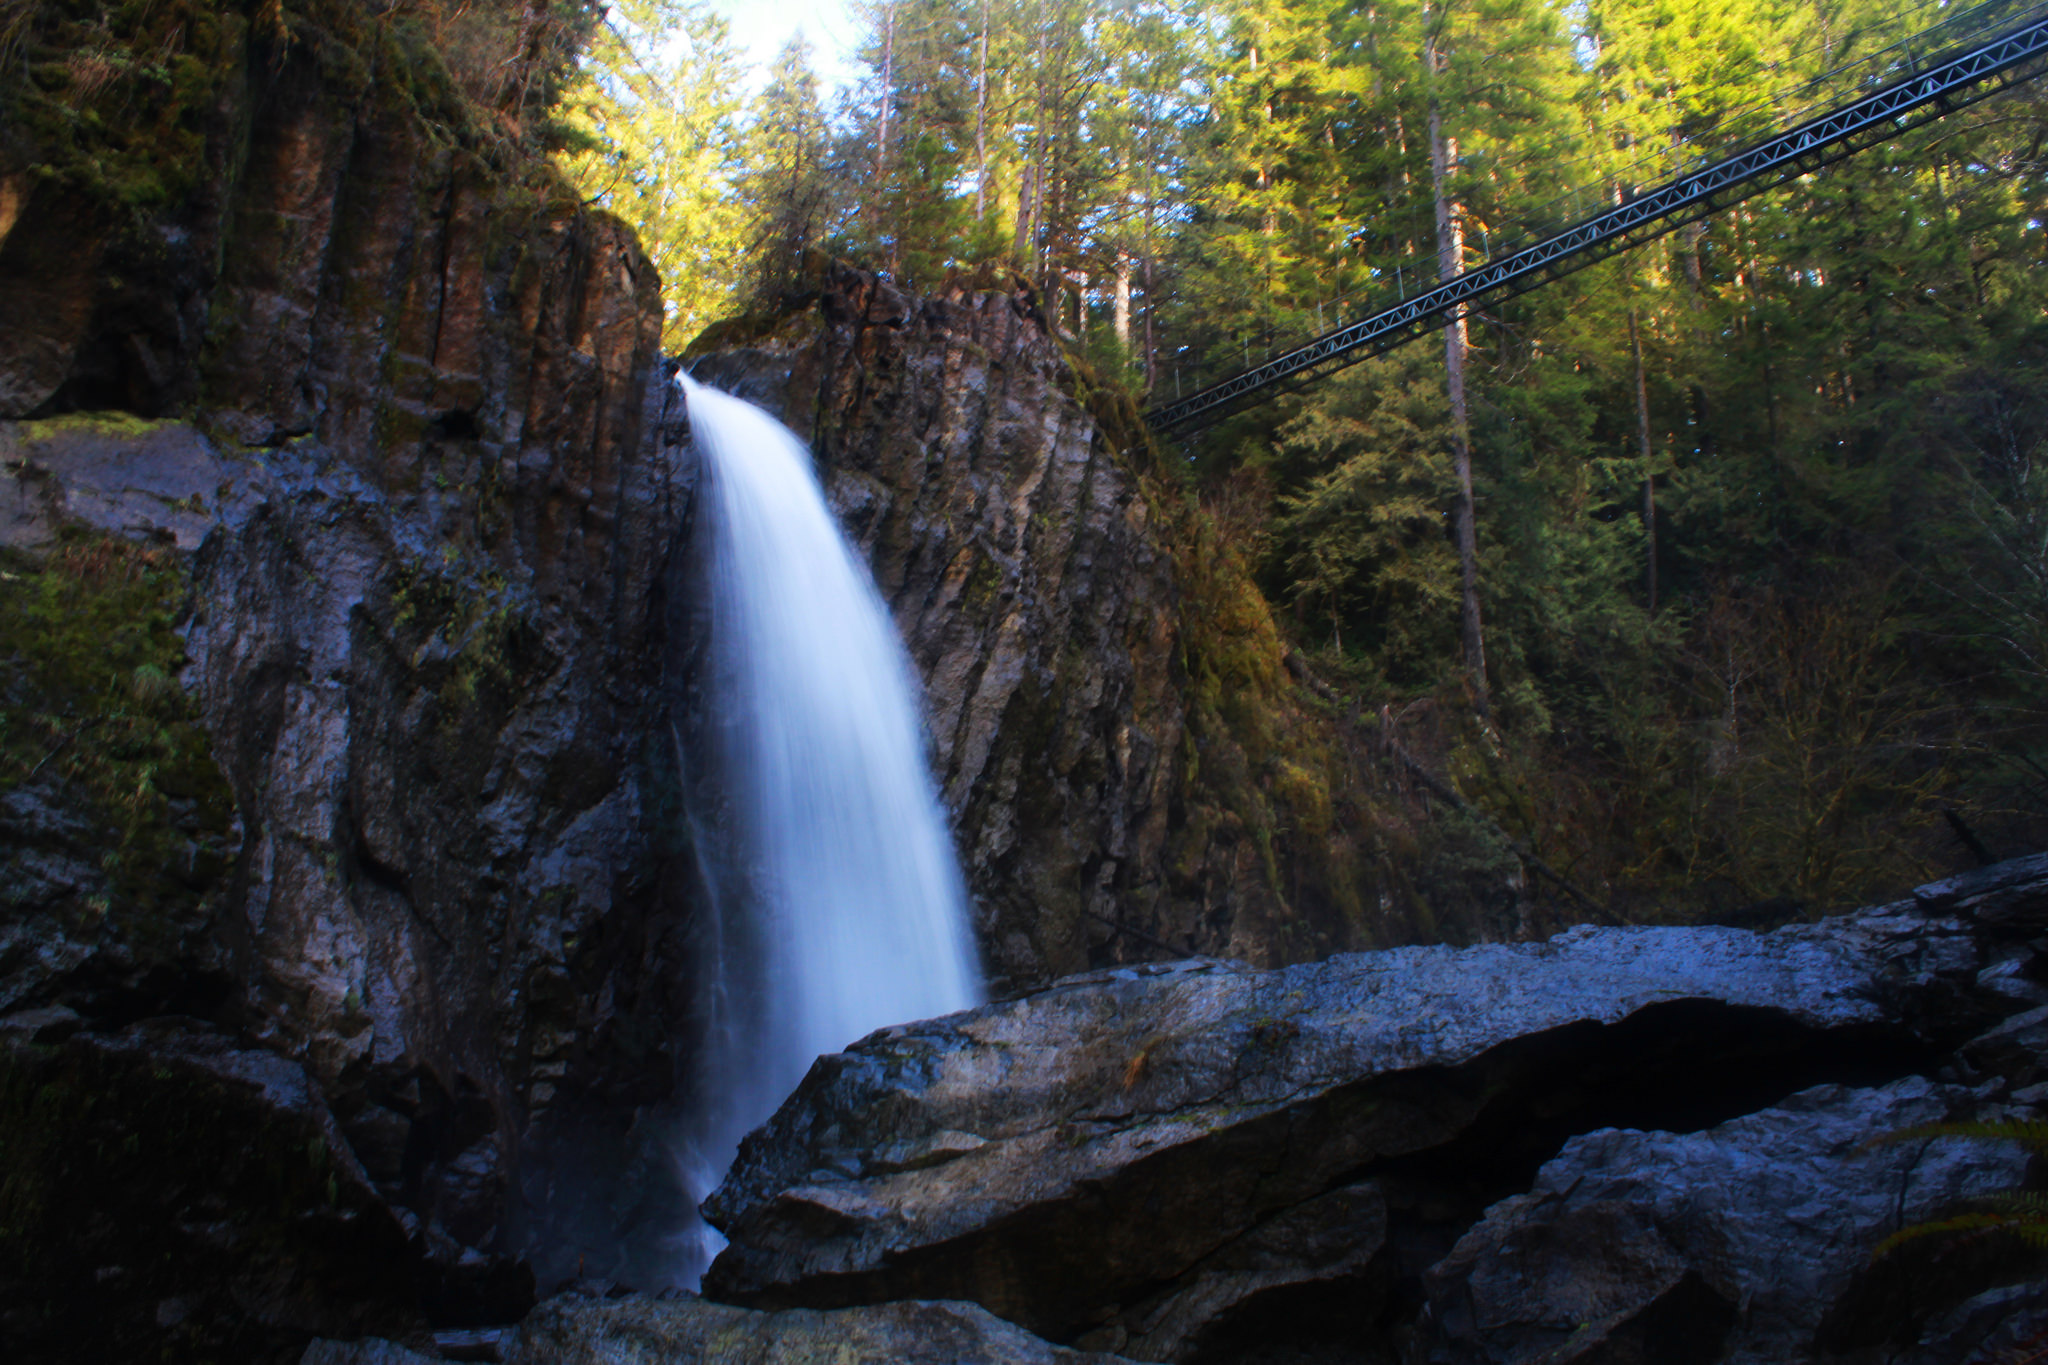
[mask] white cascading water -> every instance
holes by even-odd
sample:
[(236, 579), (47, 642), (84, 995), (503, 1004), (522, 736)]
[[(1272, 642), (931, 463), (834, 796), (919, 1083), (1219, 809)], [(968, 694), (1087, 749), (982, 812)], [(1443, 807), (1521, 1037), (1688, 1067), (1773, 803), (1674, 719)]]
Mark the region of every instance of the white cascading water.
[[(703, 941), (706, 1036), (695, 1113), (682, 1153), (684, 1184), (700, 1203), (727, 1169), (742, 1135), (768, 1118), (820, 1054), (837, 1051), (879, 1027), (947, 1014), (980, 1002), (982, 989), (958, 867), (926, 757), (911, 666), (884, 603), (827, 507), (803, 442), (761, 409), (684, 377), (690, 424), (705, 470), (698, 532), (706, 554), (711, 676), (704, 702), (724, 808), (716, 837), (696, 831), (713, 901)], [(680, 1280), (692, 1285), (722, 1242), (707, 1225)]]

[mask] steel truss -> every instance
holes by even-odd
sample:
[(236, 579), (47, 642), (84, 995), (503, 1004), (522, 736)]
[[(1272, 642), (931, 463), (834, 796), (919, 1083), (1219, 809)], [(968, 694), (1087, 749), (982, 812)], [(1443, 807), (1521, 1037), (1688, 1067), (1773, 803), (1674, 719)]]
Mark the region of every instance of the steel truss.
[(1261, 391), (1292, 381), (1303, 382), (1373, 356), (1444, 324), (1460, 306), (1519, 294), (1973, 103), (2041, 72), (2037, 59), (2048, 53), (2048, 11), (1984, 43), (1931, 60), (1924, 69), (1697, 171), (1631, 198), (1523, 249), (1465, 272), (1365, 319), (1349, 324), (1188, 397), (1147, 410), (1147, 423), (1161, 433), (1215, 420)]

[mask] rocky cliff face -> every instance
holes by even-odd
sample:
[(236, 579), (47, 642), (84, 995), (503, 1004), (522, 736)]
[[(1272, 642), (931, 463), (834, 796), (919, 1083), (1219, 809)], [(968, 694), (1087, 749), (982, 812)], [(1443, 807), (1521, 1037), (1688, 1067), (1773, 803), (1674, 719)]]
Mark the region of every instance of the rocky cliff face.
[(979, 935), (999, 987), (1081, 968), (1110, 936), (1127, 897), (1157, 883), (1185, 723), (1175, 678), (1179, 604), (1169, 557), (1152, 532), (1149, 503), (1067, 386), (1060, 354), (1025, 296), (957, 288), (915, 299), (872, 277), (835, 271), (809, 309), (778, 321), (774, 334), (695, 360), (694, 376), (762, 404), (812, 442), (830, 502), (872, 565), (924, 682), (935, 766), (980, 913)]
[(1132, 411), (1091, 410), (1089, 381), (1066, 357), (1025, 286), (950, 286), (921, 299), (858, 271), (824, 267), (782, 313), (711, 330), (687, 359), (696, 378), (758, 402), (807, 439), (839, 519), (866, 554), (923, 679), (934, 759), (980, 918), (979, 937), (998, 993), (1092, 966), (1203, 951), (1268, 965), (1374, 944), (1512, 935), (1527, 897), (1519, 865), (1494, 833), (1457, 817), (1432, 819), (1356, 721), (1297, 681), (1266, 605), (1215, 518), (1161, 468)]
[[(305, 1338), (352, 1296), (374, 1298), (378, 1320), (514, 1314), (530, 1301), (532, 1274), (516, 1258), (541, 1238), (576, 1251), (574, 1230), (528, 1224), (589, 1200), (565, 1190), (557, 1148), (631, 1150), (626, 1130), (673, 1087), (665, 903), (654, 879), (666, 768), (641, 761), (659, 694), (654, 599), (689, 477), (680, 407), (659, 363), (659, 284), (629, 233), (517, 170), (442, 105), (446, 77), (401, 25), (294, 11), (292, 44), (261, 43), (234, 13), (188, 6), (174, 32), (184, 192), (144, 209), (27, 167), (54, 154), (13, 129), (0, 170), (13, 209), (0, 220), (0, 414), (0, 433), (10, 605), (48, 607), (10, 662), (0, 1010), (12, 1011), (1, 1142), (13, 1161), (128, 1126), (132, 1184), (162, 1183), (157, 1200), (100, 1208), (91, 1163), (54, 1163), (5, 1224), (6, 1332), (18, 1358), (228, 1349), (252, 1359)], [(276, 1222), (248, 1225), (233, 1180), (208, 1184), (198, 1134), (281, 1182)], [(327, 1226), (350, 1228), (384, 1278), (338, 1287), (315, 1248)], [(102, 630), (164, 645), (85, 694)], [(81, 1208), (153, 1226), (133, 1252), (78, 1232)], [(64, 1089), (114, 1068), (129, 1112)], [(258, 1283), (215, 1273), (223, 1259), (276, 1264)], [(172, 673), (194, 702), (156, 700)], [(598, 1209), (607, 1249), (618, 1218)]]

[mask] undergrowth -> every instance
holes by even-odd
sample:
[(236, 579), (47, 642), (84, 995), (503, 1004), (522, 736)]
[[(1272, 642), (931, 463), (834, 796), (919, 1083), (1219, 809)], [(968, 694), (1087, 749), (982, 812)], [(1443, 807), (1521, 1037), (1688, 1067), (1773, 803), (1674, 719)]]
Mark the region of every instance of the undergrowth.
[(176, 550), (75, 530), (39, 562), (11, 552), (0, 560), (0, 791), (48, 792), (66, 808), (83, 808), (103, 830), (93, 840), (108, 890), (85, 910), (93, 915), (148, 913), (194, 897), (216, 877), (229, 856), (234, 801), (214, 761), (194, 703), (176, 679), (186, 660), (178, 625), (188, 589)]
[(523, 0), (138, 0), (0, 0), (0, 176), (18, 174), (35, 183), (53, 182), (75, 199), (95, 205), (118, 228), (180, 203), (207, 179), (226, 173), (223, 117), (232, 89), (247, 77), (274, 78), (302, 57), (316, 64), (324, 86), (342, 105), (374, 96), (409, 103), (429, 137), (462, 145), (504, 171), (532, 179), (546, 194), (567, 195), (544, 154), (571, 135), (550, 109), (594, 12), (579, 0), (530, 5)]
[(1188, 717), (1182, 743), (1182, 810), (1165, 854), (1176, 894), (1203, 901), (1220, 894), (1211, 850), (1238, 839), (1249, 845), (1269, 910), (1262, 935), (1289, 961), (1347, 948), (1496, 936), (1513, 921), (1521, 874), (1497, 829), (1452, 809), (1436, 810), (1378, 739), (1378, 695), (1347, 674), (1305, 683), (1306, 665), (1256, 578), (1265, 490), (1243, 477), (1204, 491), (1176, 465), (1145, 423), (1138, 401), (1118, 377), (1068, 351), (1068, 385), (1141, 487), (1158, 538), (1173, 556), (1178, 602), (1179, 675)]

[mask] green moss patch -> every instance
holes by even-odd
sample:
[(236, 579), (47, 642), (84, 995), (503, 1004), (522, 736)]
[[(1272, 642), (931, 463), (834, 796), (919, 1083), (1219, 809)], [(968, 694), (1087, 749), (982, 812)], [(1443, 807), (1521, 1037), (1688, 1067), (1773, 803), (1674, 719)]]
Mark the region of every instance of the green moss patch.
[(15, 554), (0, 561), (0, 790), (34, 789), (75, 814), (86, 829), (81, 836), (103, 877), (100, 891), (70, 910), (90, 919), (108, 919), (126, 936), (147, 942), (198, 902), (219, 877), (232, 853), (233, 802), (192, 699), (176, 680), (187, 659), (177, 627), (189, 591), (182, 563), (172, 549), (77, 532), (38, 562)]
[(167, 421), (154, 421), (120, 411), (97, 411), (66, 414), (42, 420), (23, 422), (18, 429), (22, 442), (31, 445), (68, 433), (79, 432), (110, 436), (141, 437), (174, 423)]
[(390, 605), (394, 638), (419, 676), (437, 692), (443, 724), (455, 724), (481, 704), (495, 715), (507, 710), (537, 667), (544, 664), (538, 636), (512, 587), (496, 571), (466, 576), (452, 563), (448, 573), (436, 573), (417, 563), (403, 564), (392, 576)]
[(129, 0), (114, 5), (81, 0), (34, 0), (17, 7), (13, 35), (30, 76), (0, 103), (0, 116), (12, 124), (28, 155), (30, 175), (110, 205), (141, 211), (176, 202), (192, 188), (203, 169), (207, 123), (224, 83), (234, 77), (247, 24), (236, 6), (203, 0)]

